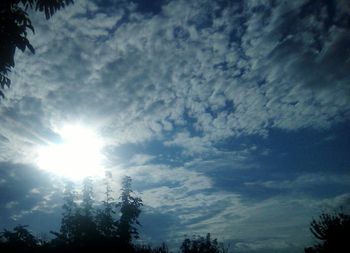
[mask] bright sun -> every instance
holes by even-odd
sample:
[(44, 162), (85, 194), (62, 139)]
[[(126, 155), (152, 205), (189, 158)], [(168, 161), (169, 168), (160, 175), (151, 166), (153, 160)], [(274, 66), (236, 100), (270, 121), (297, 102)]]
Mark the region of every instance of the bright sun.
[(64, 177), (73, 180), (80, 180), (86, 177), (91, 177), (102, 176), (104, 171), (102, 164), (103, 157), (101, 150), (103, 147), (103, 143), (102, 139), (98, 137), (96, 133), (92, 130), (79, 125), (67, 125), (58, 131), (58, 134), (62, 137), (62, 142), (58, 144), (52, 144), (39, 148), (37, 163), (40, 168), (53, 173), (58, 176)]

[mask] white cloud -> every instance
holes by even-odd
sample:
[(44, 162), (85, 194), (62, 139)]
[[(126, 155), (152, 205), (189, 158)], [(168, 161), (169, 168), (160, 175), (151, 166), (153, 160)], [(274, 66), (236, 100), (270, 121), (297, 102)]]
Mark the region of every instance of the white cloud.
[[(259, 249), (266, 243), (280, 248), (290, 244), (292, 239), (298, 238), (300, 226), (307, 230), (308, 218), (322, 204), (312, 199), (270, 199), (250, 204), (238, 193), (221, 192), (214, 189), (214, 180), (205, 174), (209, 170), (259, 168), (252, 155), (268, 151), (254, 145), (227, 150), (220, 145), (226, 140), (249, 135), (268, 137), (270, 129), (276, 128), (287, 131), (305, 128), (324, 129), (349, 119), (349, 52), (344, 50), (350, 40), (347, 29), (339, 25), (326, 26), (324, 12), (315, 10), (309, 15), (301, 15), (300, 8), (305, 1), (279, 1), (272, 6), (270, 1), (246, 1), (241, 5), (229, 4), (223, 11), (215, 1), (169, 1), (158, 16), (135, 12), (135, 6), (124, 2), (117, 8), (110, 6), (110, 13), (96, 3), (81, 1), (54, 16), (50, 21), (34, 16), (36, 34), (30, 37), (37, 52), (34, 56), (18, 53), (16, 57), (16, 68), (12, 75), (13, 85), (6, 93), (7, 99), (0, 102), (0, 160), (15, 163), (31, 163), (35, 155), (35, 146), (58, 137), (51, 131), (65, 122), (80, 120), (97, 127), (111, 148), (123, 144), (143, 144), (155, 139), (169, 148), (179, 147), (182, 156), (189, 160), (181, 167), (151, 164), (157, 158), (145, 153), (136, 155), (124, 166), (114, 164), (110, 166), (117, 178), (114, 188), (119, 189), (119, 177), (125, 172), (132, 176), (136, 182), (147, 182), (148, 188), (141, 193), (146, 204), (163, 212), (174, 212), (192, 232), (201, 233), (217, 230), (217, 235), (232, 234), (237, 239), (248, 237), (257, 242), (254, 246), (251, 241), (236, 245), (242, 249)], [(308, 184), (322, 185), (330, 180), (334, 184), (346, 182), (335, 176), (306, 174), (293, 180), (249, 182), (245, 185), (261, 185), (268, 188), (288, 190)], [(347, 194), (326, 200), (323, 204), (333, 206), (346, 201)], [(53, 198), (46, 194), (43, 200), (32, 209), (46, 209)], [(339, 15), (344, 15), (350, 5), (345, 1), (338, 1), (336, 5)], [(96, 199), (103, 198), (103, 187), (99, 184)], [(274, 238), (259, 238), (260, 234), (269, 234)], [(275, 221), (269, 229), (265, 225)], [(287, 215), (291, 209), (294, 215)]]
[(5, 208), (10, 209), (14, 208), (17, 204), (18, 206), (18, 202), (16, 201), (12, 201), (8, 202), (5, 206)]
[(287, 180), (271, 181), (246, 182), (245, 185), (248, 186), (262, 186), (267, 188), (278, 189), (286, 189), (290, 190), (297, 191), (305, 190), (306, 188), (319, 187), (323, 187), (326, 185), (341, 185), (346, 186), (350, 180), (350, 176), (347, 174), (315, 173), (303, 173), (295, 178)]
[[(175, 145), (186, 146), (194, 153), (208, 152), (215, 143), (229, 137), (255, 134), (266, 136), (271, 127), (292, 130), (308, 127), (317, 128), (326, 128), (345, 119), (349, 110), (346, 68), (348, 55), (339, 56), (339, 48), (348, 38), (344, 29), (335, 26), (329, 29), (328, 33), (322, 32), (324, 19), (315, 19), (317, 14), (311, 14), (293, 24), (303, 1), (284, 2), (271, 7), (268, 2), (246, 1), (242, 12), (234, 3), (222, 11), (216, 2), (198, 2), (172, 1), (163, 7), (162, 14), (150, 16), (134, 12), (127, 17), (128, 5), (121, 5), (114, 15), (103, 13), (100, 6), (92, 3), (79, 3), (58, 14), (48, 23), (41, 18), (35, 18), (37, 33), (31, 38), (38, 50), (35, 56), (17, 54), (16, 72), (13, 76), (14, 85), (8, 92), (5, 108), (15, 108), (19, 113), (16, 120), (21, 120), (24, 114), (37, 110), (41, 122), (49, 122), (53, 125), (79, 117), (89, 121), (99, 121), (101, 126), (116, 144), (132, 142), (139, 143), (153, 138), (162, 137), (166, 132), (186, 128), (166, 141)], [(311, 40), (304, 37), (314, 29), (327, 40), (319, 54), (312, 53)], [(37, 98), (40, 103), (18, 108), (24, 96)], [(265, 6), (263, 10), (273, 9), (269, 17), (255, 6)], [(197, 132), (193, 134), (188, 134), (188, 127), (193, 127)], [(240, 36), (241, 40), (231, 40), (232, 34)], [(290, 34), (285, 35), (291, 25)], [(245, 29), (242, 23), (243, 16), (245, 21)], [(335, 71), (327, 71), (328, 67)]]
[(240, 242), (236, 244), (235, 243), (235, 248), (237, 251), (244, 252), (272, 252), (270, 251), (277, 252), (295, 252), (296, 248), (298, 248), (298, 251), (303, 251), (302, 247), (296, 243), (284, 241), (279, 239), (269, 239), (265, 240), (248, 242)]
[(130, 161), (131, 164), (139, 165), (143, 165), (151, 161), (156, 157), (150, 155), (144, 154), (137, 154), (133, 156)]

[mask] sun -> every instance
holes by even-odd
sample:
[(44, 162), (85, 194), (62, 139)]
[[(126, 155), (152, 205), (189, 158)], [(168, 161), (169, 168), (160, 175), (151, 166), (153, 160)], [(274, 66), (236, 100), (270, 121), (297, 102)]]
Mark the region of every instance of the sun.
[(87, 177), (95, 177), (102, 176), (104, 172), (103, 163), (103, 157), (102, 153), (103, 143), (102, 139), (92, 130), (86, 127), (79, 125), (66, 125), (57, 131), (60, 136), (62, 141), (59, 143), (53, 143), (42, 147), (38, 149), (37, 163), (38, 167), (42, 169), (50, 172), (58, 176), (73, 180), (81, 180)]

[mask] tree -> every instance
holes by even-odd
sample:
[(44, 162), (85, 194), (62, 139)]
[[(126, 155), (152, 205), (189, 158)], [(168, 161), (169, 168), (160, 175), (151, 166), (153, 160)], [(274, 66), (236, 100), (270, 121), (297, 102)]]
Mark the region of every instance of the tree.
[(34, 27), (33, 27), (27, 11), (29, 9), (45, 13), (46, 19), (49, 19), (57, 11), (74, 2), (71, 0), (1, 0), (0, 3), (0, 77), (0, 96), (4, 97), (3, 91), (6, 87), (10, 87), (11, 83), (10, 79), (8, 78), (8, 74), (15, 65), (14, 57), (16, 49), (20, 49), (23, 53), (27, 48), (34, 54), (35, 52), (34, 48), (30, 43), (27, 37), (29, 29), (34, 33)]
[(193, 236), (192, 239), (188, 238), (185, 238), (180, 248), (181, 252), (182, 253), (224, 253), (228, 251), (223, 246), (218, 243), (217, 239), (211, 239), (210, 233), (209, 232), (205, 238), (201, 236)]
[(164, 243), (163, 242), (161, 246), (152, 248), (150, 245), (137, 245), (135, 248), (135, 252), (140, 253), (171, 253), (168, 248), (166, 244)]
[[(10, 253), (17, 252), (35, 253), (40, 252), (64, 252), (68, 253), (79, 252), (112, 252), (135, 253), (170, 253), (169, 249), (164, 243), (159, 247), (153, 247), (144, 244), (138, 245), (133, 243), (132, 239), (138, 236), (136, 225), (140, 225), (138, 218), (141, 212), (142, 200), (134, 194), (131, 188), (131, 177), (125, 177), (122, 182), (120, 201), (116, 206), (111, 195), (112, 190), (106, 180), (106, 196), (101, 213), (97, 213), (95, 208), (93, 194), (93, 184), (89, 178), (84, 181), (79, 201), (72, 182), (67, 182), (64, 191), (62, 219), (61, 227), (59, 232), (50, 232), (57, 237), (50, 241), (38, 240), (26, 229), (26, 226), (17, 226), (11, 231), (5, 230), (0, 235), (0, 252)], [(223, 253), (226, 251), (209, 251), (209, 249), (215, 249), (218, 245), (216, 240), (211, 240), (209, 233), (206, 239), (202, 238), (199, 244), (196, 244), (199, 251), (194, 252), (213, 253)], [(115, 220), (115, 206), (120, 207), (120, 216), (118, 221)], [(104, 219), (100, 220), (99, 216), (102, 212)], [(189, 248), (193, 248), (190, 240)]]
[(313, 247), (306, 248), (305, 251), (307, 253), (331, 253), (350, 252), (350, 241), (349, 243), (350, 235), (350, 215), (345, 214), (341, 213), (332, 214), (322, 213), (318, 219), (313, 219), (310, 225), (310, 230), (313, 235), (318, 241)]
[(130, 177), (127, 176), (122, 179), (122, 185), (120, 201), (117, 205), (117, 207), (120, 207), (120, 211), (121, 215), (119, 220), (117, 223), (117, 232), (121, 242), (127, 245), (130, 245), (133, 236), (138, 239), (138, 233), (135, 224), (140, 225), (138, 218), (141, 212), (142, 201), (141, 198), (133, 196), (133, 192), (131, 188), (131, 181), (132, 181)]
[(107, 177), (106, 179), (106, 186), (105, 199), (103, 202), (103, 210), (99, 211), (96, 217), (98, 230), (100, 234), (104, 237), (109, 238), (115, 237), (116, 233), (115, 223), (113, 217), (115, 213), (113, 209), (113, 199), (111, 196), (112, 191), (109, 184)]
[(60, 232), (59, 237), (65, 241), (66, 242), (70, 243), (70, 242), (74, 241), (75, 236), (76, 232), (76, 226), (75, 221), (76, 219), (77, 205), (75, 202), (76, 197), (76, 193), (74, 192), (73, 185), (71, 182), (67, 182), (64, 193), (64, 203), (62, 207), (63, 209), (61, 224)]
[(97, 237), (98, 233), (97, 232), (97, 228), (96, 224), (94, 220), (93, 193), (93, 185), (91, 179), (86, 178), (83, 183), (83, 188), (81, 208), (78, 208), (76, 220), (77, 230), (77, 241), (84, 244), (93, 242)]
[(1, 252), (35, 252), (38, 248), (39, 247), (38, 240), (25, 228), (28, 226), (22, 225), (18, 225), (11, 231), (5, 229), (4, 232), (0, 233), (0, 238), (2, 242), (0, 248)]
[(93, 187), (91, 179), (85, 179), (83, 183), (82, 196), (80, 205), (75, 204), (76, 194), (73, 189), (73, 184), (70, 182), (67, 183), (64, 195), (63, 214), (60, 231), (59, 233), (55, 232), (50, 232), (57, 237), (54, 242), (57, 245), (54, 247), (73, 248), (76, 250), (80, 250), (84, 247), (89, 247), (95, 244), (99, 237), (96, 224), (94, 220), (95, 211), (93, 206), (94, 202), (93, 197)]
[(83, 215), (92, 219), (93, 215), (93, 186), (92, 181), (90, 178), (86, 178), (83, 183), (83, 187), (82, 204), (82, 215)]

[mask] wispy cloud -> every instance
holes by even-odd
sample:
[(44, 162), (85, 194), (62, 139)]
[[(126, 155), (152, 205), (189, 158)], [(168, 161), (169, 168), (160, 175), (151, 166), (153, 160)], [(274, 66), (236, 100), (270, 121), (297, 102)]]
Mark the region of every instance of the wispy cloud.
[[(0, 185), (15, 195), (5, 197), (1, 205), (25, 214), (47, 208), (57, 196), (51, 193), (56, 190), (40, 180), (41, 187), (22, 178), (26, 183), (14, 188), (11, 184), (19, 174), (35, 170), (36, 147), (60, 139), (54, 130), (67, 122), (78, 121), (94, 126), (106, 140), (110, 165), (116, 179), (113, 187), (120, 189), (119, 175), (125, 174), (131, 175), (148, 209), (148, 217), (162, 216), (172, 219), (174, 227), (167, 230), (168, 236), (178, 238), (185, 229), (194, 233), (216, 232), (217, 236), (232, 235), (236, 249), (242, 251), (261, 251), (268, 245), (277, 251), (291, 247), (303, 247), (292, 242), (300, 238), (300, 227), (307, 229), (309, 218), (323, 205), (337, 206), (348, 201), (346, 183), (348, 176), (311, 173), (281, 180), (271, 179), (261, 157), (269, 154), (269, 147), (262, 147), (258, 141), (268, 139), (272, 131), (277, 129), (284, 133), (306, 129), (321, 131), (348, 120), (350, 115), (349, 76), (350, 52), (346, 50), (350, 42), (349, 29), (348, 1), (332, 1), (334, 13), (326, 3), (301, 1), (192, 1), (176, 0), (163, 2), (162, 6), (152, 11), (129, 1), (119, 1), (104, 7), (103, 1), (78, 1), (72, 6), (54, 16), (49, 22), (33, 14), (36, 34), (31, 37), (37, 55), (16, 54), (16, 67), (11, 77), (13, 83), (0, 107), (0, 172), (5, 173)], [(325, 184), (340, 185), (342, 189), (325, 198), (312, 195), (298, 195), (309, 185), (320, 187)], [(143, 146), (142, 152), (132, 151), (128, 161), (118, 160), (114, 148), (130, 145)], [(252, 186), (276, 191), (253, 203), (246, 193)], [(241, 188), (220, 189), (216, 184), (224, 177), (229, 179), (241, 180)], [(251, 180), (241, 179), (237, 175), (249, 171), (260, 176), (265, 168), (267, 177)], [(152, 141), (159, 143), (159, 151), (150, 152)], [(99, 183), (97, 200), (102, 198), (103, 188)], [(244, 143), (243, 138), (256, 138), (260, 140)], [(175, 148), (180, 159), (174, 164)], [(13, 176), (5, 169), (12, 165)], [(28, 193), (30, 201), (23, 200)]]
[[(130, 6), (118, 6), (114, 15), (104, 14), (101, 7), (93, 3), (79, 3), (66, 12), (59, 14), (46, 24), (37, 19), (37, 35), (32, 38), (39, 51), (36, 56), (18, 55), (14, 84), (8, 95), (9, 99), (2, 110), (13, 110), (17, 113), (16, 120), (20, 120), (25, 127), (32, 127), (23, 122), (24, 115), (35, 113), (40, 121), (55, 124), (64, 120), (70, 120), (78, 116), (87, 119), (99, 120), (110, 136), (119, 143), (139, 142), (171, 133), (168, 143), (194, 148), (193, 152), (205, 152), (218, 141), (229, 137), (254, 134), (267, 135), (270, 127), (292, 130), (308, 127), (324, 128), (345, 119), (348, 112), (347, 68), (349, 55), (339, 52), (341, 43), (346, 43), (349, 39), (341, 25), (325, 26), (326, 22), (317, 9), (308, 15), (303, 14), (304, 1), (273, 5), (249, 1), (242, 5), (230, 4), (224, 8), (215, 2), (196, 2), (172, 1), (162, 7), (162, 15), (148, 15), (130, 11)], [(318, 34), (326, 37), (321, 45), (317, 46)], [(25, 106), (22, 96), (31, 97)], [(272, 15), (263, 16), (269, 8)], [(323, 71), (330, 68), (335, 71)], [(302, 15), (300, 19), (293, 18)]]

